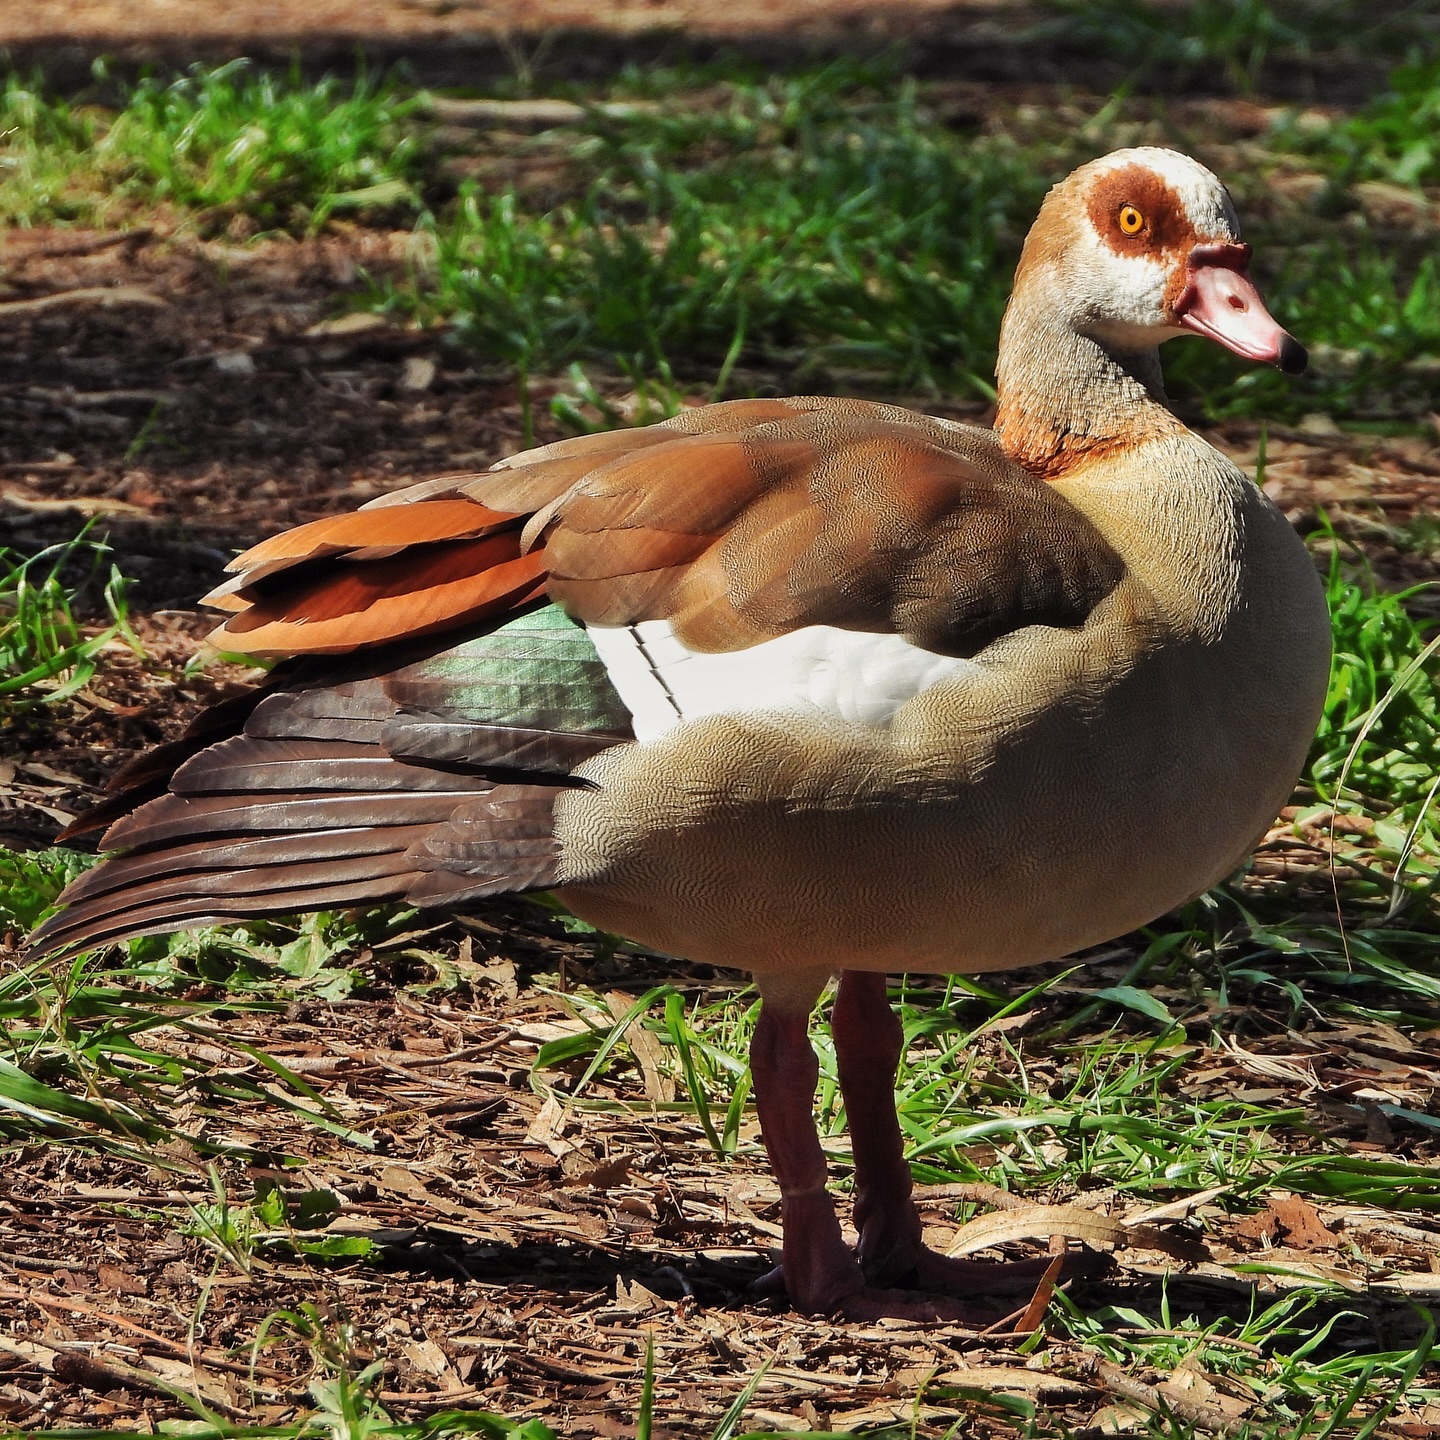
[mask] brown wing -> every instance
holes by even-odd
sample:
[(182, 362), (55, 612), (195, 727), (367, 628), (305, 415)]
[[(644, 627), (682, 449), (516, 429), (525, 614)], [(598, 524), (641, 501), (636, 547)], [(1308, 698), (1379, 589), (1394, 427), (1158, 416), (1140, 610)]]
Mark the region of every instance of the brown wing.
[[(414, 904), (459, 906), (493, 893), (553, 884), (557, 858), (550, 811), (580, 761), (629, 737), (628, 720), (593, 649), (579, 632), (558, 639), (547, 593), (579, 620), (606, 625), (669, 617), (681, 639), (697, 649), (736, 650), (803, 626), (822, 624), (901, 635), (934, 652), (964, 655), (1025, 624), (1077, 625), (1120, 576), (1122, 564), (1085, 519), (1045, 484), (1008, 462), (988, 433), (861, 401), (763, 400), (702, 407), (650, 429), (577, 438), (519, 456), (486, 474), (446, 477), (268, 540), (234, 562), (237, 577), (214, 597), (231, 615), (214, 639), (226, 649), (289, 658), (258, 691), (206, 713), (186, 740), (152, 753), (121, 778), (120, 794), (72, 827), (72, 834), (113, 821), (103, 844), (127, 850), (74, 883), (35, 944), (66, 953), (125, 936), (236, 918), (404, 898)], [(535, 661), (556, 668), (518, 682), (516, 667)]]
[(238, 577), (219, 597), (238, 612), (216, 637), (225, 648), (261, 655), (335, 653), (424, 633), (531, 604), (543, 589), (583, 622), (605, 625), (669, 618), (682, 641), (700, 650), (733, 650), (815, 623), (898, 634), (936, 653), (967, 655), (1024, 624), (1078, 625), (1121, 576), (1122, 563), (1086, 518), (1050, 487), (1006, 458), (991, 433), (864, 401), (795, 399), (733, 402), (697, 408), (649, 429), (581, 437), (515, 456), (485, 475), (448, 477), (387, 497), (353, 516), (317, 522), (241, 556)]

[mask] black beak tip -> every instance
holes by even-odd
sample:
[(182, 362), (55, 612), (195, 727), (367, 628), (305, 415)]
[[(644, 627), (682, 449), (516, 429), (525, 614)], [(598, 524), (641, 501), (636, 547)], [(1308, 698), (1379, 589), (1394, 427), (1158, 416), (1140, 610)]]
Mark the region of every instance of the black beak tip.
[(1303, 345), (1287, 334), (1282, 342), (1278, 363), (1279, 369), (1288, 375), (1297, 376), (1304, 373), (1308, 365), (1308, 353)]

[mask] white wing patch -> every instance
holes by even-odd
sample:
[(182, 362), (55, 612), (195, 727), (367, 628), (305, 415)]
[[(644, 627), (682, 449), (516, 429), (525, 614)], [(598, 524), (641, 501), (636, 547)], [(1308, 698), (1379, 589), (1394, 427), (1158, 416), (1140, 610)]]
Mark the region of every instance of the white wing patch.
[(949, 676), (977, 667), (976, 662), (926, 651), (895, 635), (860, 632), (825, 626), (810, 626), (743, 650), (715, 654), (690, 651), (675, 636), (669, 621), (650, 621), (627, 627), (587, 627), (588, 634), (623, 702), (631, 710), (637, 740), (653, 739), (688, 719), (724, 713), (815, 713), (860, 726), (884, 728), (907, 701)]

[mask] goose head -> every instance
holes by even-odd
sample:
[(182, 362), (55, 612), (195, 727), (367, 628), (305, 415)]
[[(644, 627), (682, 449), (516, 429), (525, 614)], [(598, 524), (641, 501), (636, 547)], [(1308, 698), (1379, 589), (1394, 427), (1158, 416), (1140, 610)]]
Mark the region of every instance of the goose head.
[(1116, 151), (1076, 169), (1050, 191), (1026, 240), (1002, 330), (997, 379), (1000, 399), (996, 428), (1007, 451), (1025, 465), (1052, 479), (1082, 460), (1176, 425), (1165, 409), (1158, 345), (1185, 334), (1202, 335), (1243, 357), (1298, 374), (1306, 368), (1307, 352), (1271, 316), (1247, 272), (1250, 258), (1230, 196), (1214, 174), (1189, 156), (1154, 146)]
[(1289, 373), (1301, 373), (1308, 361), (1304, 348), (1272, 319), (1247, 273), (1251, 250), (1241, 239), (1238, 219), (1226, 189), (1210, 170), (1186, 155), (1156, 146), (1119, 150), (1082, 166), (1049, 192), (1027, 242), (1016, 281), (1029, 280), (1049, 291), (1046, 300), (1075, 330), (1115, 353), (1140, 352), (1185, 333), (1204, 335), (1247, 359), (1272, 364)]

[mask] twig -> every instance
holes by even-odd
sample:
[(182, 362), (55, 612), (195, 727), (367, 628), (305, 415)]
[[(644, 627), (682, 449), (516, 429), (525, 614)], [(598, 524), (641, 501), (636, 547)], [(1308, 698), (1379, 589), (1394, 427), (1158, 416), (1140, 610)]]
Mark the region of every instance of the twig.
[(88, 1316), (140, 1337), (200, 1366), (211, 1366), (244, 1375), (256, 1374), (283, 1382), (292, 1379), (282, 1372), (266, 1366), (244, 1364), (205, 1352), (191, 1352), (187, 1346), (139, 1325), (122, 1316), (76, 1300), (48, 1296), (16, 1287), (0, 1285), (0, 1297), (23, 1299), (41, 1308)]
[(354, 1059), (364, 1059), (391, 1069), (410, 1070), (468, 1061), (493, 1052), (517, 1033), (511, 1028), (498, 1039), (490, 1042), (472, 1044), (462, 1049), (441, 1055), (429, 1056), (417, 1056), (412, 1059), (396, 1058), (409, 1053), (402, 1051), (392, 1052), (370, 1051), (361, 1056), (346, 1057)]
[(74, 1260), (63, 1260), (21, 1255), (6, 1251), (0, 1251), (0, 1262), (18, 1269), (45, 1272), (69, 1268), (75, 1264)]
[(153, 227), (142, 227), (116, 233), (26, 250), (12, 257), (9, 263), (15, 268), (34, 260), (86, 256), (119, 246), (131, 246), (137, 248), (152, 239), (155, 233)]
[[(85, 1344), (55, 1340), (34, 1343), (30, 1348), (48, 1351), (53, 1358), (42, 1367), (64, 1382), (101, 1392), (118, 1388), (156, 1396), (165, 1399), (174, 1399), (177, 1393), (197, 1399), (232, 1418), (242, 1418), (244, 1413), (213, 1395), (200, 1396), (196, 1392), (163, 1377), (125, 1364), (108, 1357), (106, 1363), (96, 1359)], [(17, 1343), (0, 1340), (0, 1348), (28, 1359), (33, 1358), (20, 1350)]]
[(1092, 1366), (1084, 1368), (1098, 1379), (1104, 1387), (1121, 1398), (1132, 1402), (1156, 1414), (1170, 1414), (1188, 1423), (1221, 1435), (1238, 1435), (1247, 1425), (1246, 1421), (1228, 1415), (1214, 1406), (1161, 1392), (1157, 1387), (1146, 1385), (1134, 1379), (1114, 1363), (1097, 1359)]
[(466, 1386), (456, 1390), (440, 1392), (410, 1392), (380, 1391), (377, 1397), (383, 1404), (437, 1404), (448, 1405), (461, 1400), (470, 1400), (482, 1393), (476, 1386)]
[(917, 1185), (914, 1189), (914, 1198), (919, 1201), (960, 1200), (1011, 1210), (1026, 1208), (1033, 1203), (1000, 1187), (983, 1182), (938, 1184), (925, 1186)]
[(134, 285), (122, 285), (111, 287), (84, 287), (28, 299), (0, 303), (0, 319), (42, 313), (48, 310), (74, 304), (96, 304), (106, 309), (118, 305), (133, 305), (154, 308), (169, 308), (169, 302), (153, 292)]

